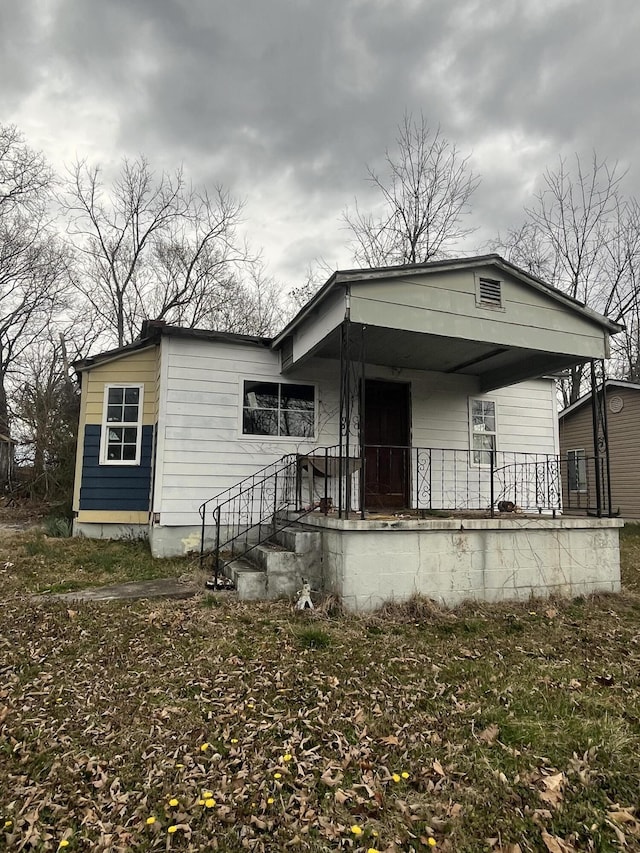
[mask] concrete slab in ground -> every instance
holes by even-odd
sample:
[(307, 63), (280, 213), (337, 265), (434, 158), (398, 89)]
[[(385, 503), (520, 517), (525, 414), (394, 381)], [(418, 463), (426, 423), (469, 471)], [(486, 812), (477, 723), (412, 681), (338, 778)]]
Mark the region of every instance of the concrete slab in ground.
[(131, 582), (57, 594), (49, 594), (48, 597), (70, 602), (93, 601), (129, 600), (155, 598), (184, 599), (194, 596), (201, 588), (194, 583), (188, 582), (182, 582), (174, 578), (163, 578), (153, 580), (137, 582)]

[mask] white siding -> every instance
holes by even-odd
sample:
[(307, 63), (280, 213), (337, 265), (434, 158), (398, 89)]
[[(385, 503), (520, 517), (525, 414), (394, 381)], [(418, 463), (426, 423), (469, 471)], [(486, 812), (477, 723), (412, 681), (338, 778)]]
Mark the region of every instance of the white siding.
[(331, 362), (308, 361), (303, 372), (287, 375), (287, 381), (316, 383), (318, 404), (317, 439), (274, 439), (243, 436), (241, 432), (242, 379), (261, 378), (280, 381), (279, 354), (260, 346), (184, 339), (168, 337), (163, 339), (163, 384), (164, 410), (159, 429), (159, 454), (154, 511), (161, 513), (162, 525), (193, 525), (199, 522), (198, 509), (200, 504), (286, 454), (307, 451), (319, 445), (334, 444), (337, 436), (338, 386), (333, 377), (338, 375), (338, 365)]

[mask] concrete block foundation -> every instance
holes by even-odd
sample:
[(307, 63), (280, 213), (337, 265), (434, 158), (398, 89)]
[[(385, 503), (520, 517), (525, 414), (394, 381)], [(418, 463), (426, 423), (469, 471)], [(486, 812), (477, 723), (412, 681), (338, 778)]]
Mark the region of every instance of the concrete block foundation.
[(571, 596), (601, 591), (617, 592), (620, 588), (619, 531), (622, 520), (585, 518), (443, 519), (384, 521), (376, 520), (341, 520), (330, 517), (313, 516), (305, 518), (305, 524), (323, 530), (323, 573), (325, 590), (340, 597), (347, 608), (354, 611), (370, 611), (389, 601), (404, 601), (416, 594), (424, 595), (446, 606), (453, 606), (468, 598), (491, 601), (525, 600), (531, 597), (554, 595)]

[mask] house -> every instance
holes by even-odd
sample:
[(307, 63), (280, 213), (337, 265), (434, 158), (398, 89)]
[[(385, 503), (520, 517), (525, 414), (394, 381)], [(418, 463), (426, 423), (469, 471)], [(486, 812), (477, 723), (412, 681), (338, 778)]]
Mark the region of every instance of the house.
[(566, 470), (564, 481), (564, 506), (593, 512), (597, 490), (596, 473), (613, 512), (629, 519), (640, 519), (640, 384), (625, 381), (609, 379), (597, 385), (596, 400), (606, 419), (606, 434), (609, 451), (609, 466), (600, 461), (597, 472), (594, 457), (592, 391), (586, 394), (559, 414), (559, 432), (561, 464)]
[[(336, 272), (274, 339), (264, 339), (146, 322), (138, 340), (76, 364), (82, 391), (74, 505), (76, 533), (91, 536), (148, 535), (154, 556), (198, 551), (214, 553), (214, 565), (233, 574), (242, 597), (270, 597), (295, 591), (303, 575), (356, 610), (420, 592), (449, 604), (470, 597), (494, 599), (619, 588), (618, 526), (615, 518), (563, 518), (554, 373), (575, 364), (605, 360), (617, 325), (494, 254), (404, 266)], [(276, 535), (281, 545), (269, 548), (263, 541)]]

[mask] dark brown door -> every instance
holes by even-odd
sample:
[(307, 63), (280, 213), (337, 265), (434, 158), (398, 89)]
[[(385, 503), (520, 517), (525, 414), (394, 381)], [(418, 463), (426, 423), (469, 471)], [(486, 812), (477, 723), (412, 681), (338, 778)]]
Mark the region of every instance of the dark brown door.
[(409, 384), (369, 380), (365, 381), (365, 406), (364, 429), (365, 453), (365, 506), (369, 508), (400, 508), (408, 506), (409, 490), (408, 470), (410, 434), (409, 428), (410, 390)]

